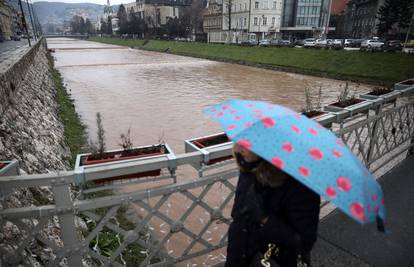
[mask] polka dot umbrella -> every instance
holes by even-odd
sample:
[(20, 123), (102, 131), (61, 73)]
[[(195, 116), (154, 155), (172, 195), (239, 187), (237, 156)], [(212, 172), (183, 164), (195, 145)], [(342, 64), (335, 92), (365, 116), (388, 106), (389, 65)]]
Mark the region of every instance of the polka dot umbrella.
[(383, 193), (380, 186), (366, 168), (343, 143), (341, 139), (337, 138), (334, 134), (314, 121), (287, 108), (280, 106), (258, 101), (251, 101), (234, 99), (206, 109), (204, 113), (220, 123), (231, 140), (260, 156), (322, 196), (328, 199), (349, 216), (363, 224), (376, 221), (379, 230), (384, 231), (383, 222), (385, 218), (385, 211)]

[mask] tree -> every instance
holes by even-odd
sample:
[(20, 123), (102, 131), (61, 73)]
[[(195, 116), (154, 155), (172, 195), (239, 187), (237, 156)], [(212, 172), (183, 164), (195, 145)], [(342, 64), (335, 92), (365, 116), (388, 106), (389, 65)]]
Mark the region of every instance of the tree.
[(93, 34), (95, 31), (94, 27), (89, 19), (86, 19), (85, 23), (86, 33), (91, 34)]
[(102, 34), (106, 34), (107, 32), (107, 26), (108, 28), (107, 22), (103, 19), (101, 17), (100, 25), (101, 23), (100, 32)]
[(123, 34), (128, 33), (128, 16), (125, 8), (123, 4), (122, 3), (119, 7), (117, 14), (118, 19), (119, 23), (119, 33)]
[(409, 26), (412, 16), (414, 8), (414, 2), (411, 0), (386, 0), (383, 5), (379, 9), (377, 16), (379, 22), (377, 26), (378, 32), (381, 35), (388, 35), (390, 31), (393, 27), (398, 26), (399, 30), (406, 28)]
[(133, 34), (139, 34), (140, 36), (147, 31), (147, 26), (144, 20), (142, 19), (135, 13), (131, 10), (129, 14), (128, 27), (128, 33)]
[(107, 21), (107, 26), (106, 31), (107, 29), (106, 33), (108, 34), (112, 34), (112, 20), (111, 16), (108, 16)]

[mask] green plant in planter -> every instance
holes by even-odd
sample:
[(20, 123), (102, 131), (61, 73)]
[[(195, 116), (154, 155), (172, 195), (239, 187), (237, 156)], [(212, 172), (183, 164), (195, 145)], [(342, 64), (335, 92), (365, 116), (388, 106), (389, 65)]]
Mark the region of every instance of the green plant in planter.
[(318, 94), (316, 97), (312, 97), (311, 93), (311, 89), (308, 87), (305, 88), (305, 108), (302, 109), (302, 112), (305, 116), (312, 117), (319, 115), (323, 113), (321, 110), (322, 109), (321, 105), (322, 93), (322, 86), (319, 86)]
[(121, 140), (121, 144), (120, 142), (119, 144), (123, 149), (126, 155), (129, 155), (131, 152), (133, 145), (133, 144), (132, 140), (130, 136), (130, 127), (127, 132), (127, 134), (122, 133), (120, 136)]
[[(350, 105), (352, 105), (359, 102), (357, 98), (355, 96), (355, 91), (351, 96), (351, 90), (348, 82), (346, 82), (344, 87), (339, 94), (337, 103), (334, 104), (337, 106), (342, 107), (346, 107)], [(359, 86), (358, 84), (357, 87)]]
[(97, 140), (98, 141), (94, 142), (91, 140), (89, 140), (89, 144), (88, 145), (92, 155), (90, 156), (94, 159), (103, 159), (104, 153), (106, 149), (105, 138), (105, 133), (102, 122), (101, 114), (98, 111), (96, 115), (97, 129)]
[(377, 96), (386, 94), (391, 92), (392, 90), (393, 89), (382, 87), (374, 87), (374, 89), (368, 94)]

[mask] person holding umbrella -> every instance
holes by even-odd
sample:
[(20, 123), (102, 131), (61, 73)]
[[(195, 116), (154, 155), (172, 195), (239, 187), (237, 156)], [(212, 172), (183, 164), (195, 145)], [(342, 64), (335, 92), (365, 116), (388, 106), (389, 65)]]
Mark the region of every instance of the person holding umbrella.
[(227, 260), (225, 266), (252, 266), (260, 261), (264, 252), (268, 249), (269, 244), (274, 244), (278, 252), (272, 255), (273, 260), (284, 267), (296, 266), (301, 263), (305, 263), (310, 267), (310, 252), (317, 236), (317, 227), (319, 219), (320, 201), (319, 196), (273, 165), (245, 148), (243, 142), (234, 145), (234, 154), (240, 170), (240, 174), (237, 186), (235, 200), (232, 211), (233, 221), (230, 226), (228, 234)]
[(220, 124), (229, 138), (235, 143), (234, 152), (240, 171), (232, 214), (233, 220), (229, 229), (228, 252), (226, 266), (267, 266), (272, 256), (283, 267), (297, 266), (299, 255), (302, 263), (310, 264), (310, 251), (316, 240), (320, 199), (319, 195), (330, 201), (351, 218), (361, 224), (376, 222), (379, 231), (384, 232), (385, 204), (383, 191), (370, 172), (336, 135), (316, 122), (285, 107), (264, 102), (234, 99), (208, 108), (204, 112)]

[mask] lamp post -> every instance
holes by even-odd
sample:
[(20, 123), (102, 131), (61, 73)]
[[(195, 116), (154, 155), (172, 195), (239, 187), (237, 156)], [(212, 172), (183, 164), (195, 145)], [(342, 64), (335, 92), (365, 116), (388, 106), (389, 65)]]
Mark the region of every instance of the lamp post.
[(29, 45), (30, 47), (31, 45), (29, 33), (27, 28), (26, 19), (25, 21), (25, 16), (22, 5), (21, 0), (19, 0), (19, 4), (22, 16), (22, 24), (26, 31), (27, 36)]
[(408, 27), (406, 36), (405, 41), (403, 47), (403, 51), (406, 47), (406, 45), (408, 41), (409, 35), (411, 28), (412, 25), (414, 20), (414, 13), (413, 13), (410, 23), (409, 27)]

